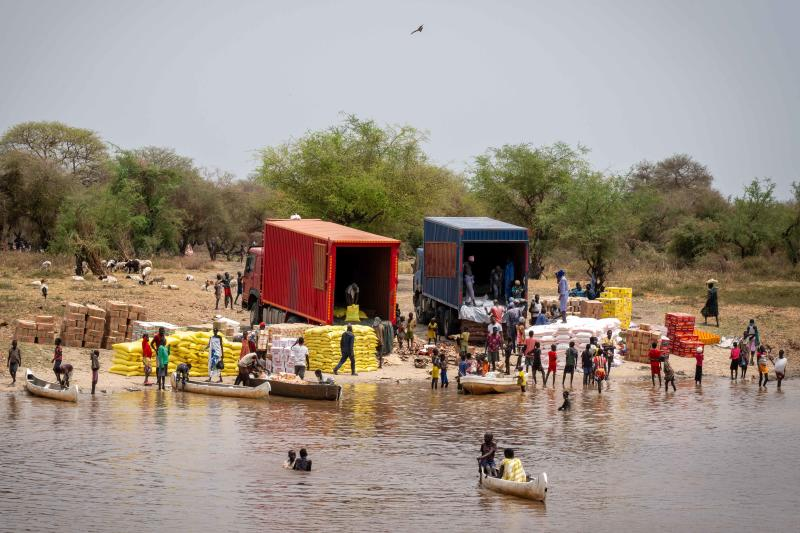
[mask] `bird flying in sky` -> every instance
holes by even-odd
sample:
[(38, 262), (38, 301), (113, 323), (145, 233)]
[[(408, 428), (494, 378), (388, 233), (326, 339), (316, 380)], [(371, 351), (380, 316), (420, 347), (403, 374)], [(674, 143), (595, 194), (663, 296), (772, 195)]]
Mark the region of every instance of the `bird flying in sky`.
[(412, 34), (419, 32), (421, 33), (423, 30), (423, 25), (420, 25), (418, 28), (413, 31), (412, 31), (410, 35), (414, 35)]

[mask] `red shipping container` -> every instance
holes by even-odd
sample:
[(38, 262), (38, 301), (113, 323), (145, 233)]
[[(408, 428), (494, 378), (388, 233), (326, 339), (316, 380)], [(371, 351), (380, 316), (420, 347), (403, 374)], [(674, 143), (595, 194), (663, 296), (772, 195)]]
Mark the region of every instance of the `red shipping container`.
[(260, 301), (262, 307), (268, 306), (282, 310), (315, 323), (332, 324), (334, 307), (345, 307), (345, 288), (355, 282), (360, 288), (359, 303), (361, 310), (394, 323), (398, 270), (398, 257), (400, 241), (317, 219), (269, 220), (265, 223), (261, 262)]

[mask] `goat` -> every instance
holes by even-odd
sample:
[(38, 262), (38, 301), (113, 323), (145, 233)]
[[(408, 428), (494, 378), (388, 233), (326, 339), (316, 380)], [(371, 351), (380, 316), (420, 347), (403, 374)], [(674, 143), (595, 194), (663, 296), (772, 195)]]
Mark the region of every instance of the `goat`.
[(152, 272), (152, 268), (149, 266), (142, 268), (141, 274), (143, 279), (147, 278)]
[(188, 274), (185, 276), (185, 280), (188, 281), (192, 281), (194, 280), (194, 276)]
[(52, 262), (48, 260), (46, 260), (41, 263), (41, 269), (47, 271), (49, 271), (52, 265)]
[(145, 268), (148, 267), (152, 268), (152, 261), (150, 260), (138, 260), (140, 269), (141, 268)]
[(153, 277), (149, 282), (150, 285), (156, 284), (163, 285), (165, 278), (162, 276), (156, 276), (158, 277)]

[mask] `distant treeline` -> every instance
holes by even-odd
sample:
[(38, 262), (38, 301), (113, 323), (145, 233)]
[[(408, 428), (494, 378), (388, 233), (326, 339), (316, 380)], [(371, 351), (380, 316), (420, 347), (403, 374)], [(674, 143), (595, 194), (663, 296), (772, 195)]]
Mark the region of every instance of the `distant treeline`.
[(713, 177), (706, 167), (688, 155), (678, 153), (658, 162), (641, 161), (622, 175), (606, 175), (590, 167), (586, 148), (558, 144), (543, 146), (520, 144), (491, 148), (476, 157), (468, 170), (461, 174), (431, 162), (424, 150), (425, 135), (411, 126), (381, 126), (372, 121), (346, 115), (340, 124), (261, 151), (261, 163), (248, 179), (235, 179), (225, 172), (204, 170), (169, 148), (118, 149), (93, 132), (53, 122), (28, 122), (9, 128), (0, 140), (0, 235), (3, 248), (16, 239), (58, 253), (69, 253), (90, 261), (107, 256), (144, 257), (154, 253), (181, 253), (189, 246), (205, 245), (213, 258), (220, 253), (230, 255), (258, 237), (263, 219), (299, 214), (305, 218), (320, 218), (402, 239), (408, 252), (421, 243), (423, 216), (489, 215), (531, 229), (531, 275), (538, 278), (549, 255), (557, 248), (571, 250), (587, 264), (587, 271), (603, 279), (619, 253), (660, 254), (679, 266), (691, 265), (711, 252), (731, 260), (765, 254), (796, 265), (800, 259), (800, 184), (792, 183), (793, 199), (784, 203), (776, 200), (772, 181), (755, 179), (737, 197), (726, 198), (713, 188)]

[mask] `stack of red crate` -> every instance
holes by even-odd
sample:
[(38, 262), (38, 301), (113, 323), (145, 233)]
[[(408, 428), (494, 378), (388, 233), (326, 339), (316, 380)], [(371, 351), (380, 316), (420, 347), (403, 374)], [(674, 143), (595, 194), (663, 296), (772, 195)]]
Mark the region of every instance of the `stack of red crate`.
[(694, 333), (695, 317), (692, 315), (684, 313), (667, 313), (665, 316), (665, 325), (667, 328), (667, 336), (670, 340), (670, 353), (683, 357), (693, 357), (698, 347), (702, 349), (704, 345)]

